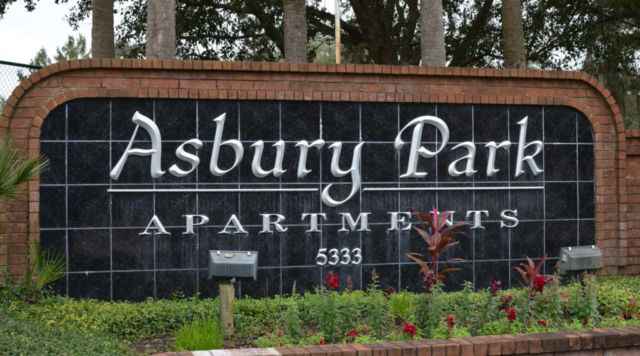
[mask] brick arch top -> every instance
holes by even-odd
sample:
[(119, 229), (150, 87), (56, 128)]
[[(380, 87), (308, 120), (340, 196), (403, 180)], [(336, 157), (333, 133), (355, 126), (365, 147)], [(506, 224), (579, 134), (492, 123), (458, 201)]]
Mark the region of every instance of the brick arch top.
[[(195, 99), (283, 100), (409, 102), (437, 103), (569, 106), (581, 111), (591, 122), (594, 135), (596, 190), (596, 239), (604, 253), (605, 274), (637, 272), (640, 267), (629, 263), (627, 233), (626, 136), (620, 111), (609, 91), (594, 76), (579, 72), (497, 69), (456, 68), (374, 65), (241, 62), (166, 60), (84, 59), (56, 63), (35, 72), (14, 90), (0, 116), (0, 130), (19, 141), (32, 155), (39, 152), (40, 127), (52, 110), (65, 102), (81, 98), (172, 98)], [(26, 241), (39, 238), (38, 181), (29, 184), (24, 193), (25, 199), (10, 203), (1, 221), (10, 223), (4, 228), (5, 239), (0, 238), (0, 268), (7, 266), (12, 273), (23, 273), (26, 260)]]

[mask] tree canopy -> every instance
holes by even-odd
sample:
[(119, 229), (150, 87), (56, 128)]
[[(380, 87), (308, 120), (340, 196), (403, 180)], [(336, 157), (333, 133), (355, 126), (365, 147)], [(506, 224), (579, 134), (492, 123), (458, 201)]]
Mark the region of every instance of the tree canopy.
[[(640, 40), (640, 0), (521, 0), (528, 67), (542, 69), (584, 70), (597, 76), (611, 89), (626, 117), (639, 118), (640, 92), (639, 62)], [(176, 54), (178, 58), (261, 61), (276, 61), (284, 59), (283, 0), (176, 0)], [(342, 0), (342, 45), (343, 61), (350, 63), (403, 64), (419, 65), (420, 61), (420, 29), (419, 0)], [(501, 67), (503, 63), (501, 0), (443, 0), (447, 65), (462, 67)], [(126, 57), (143, 58), (146, 39), (146, 0), (115, 0), (115, 11), (123, 15), (115, 30), (117, 46)], [(334, 14), (323, 7), (324, 0), (307, 0), (308, 60), (319, 61), (335, 58), (327, 54), (327, 46), (332, 46)], [(92, 0), (56, 0), (57, 3), (74, 3), (67, 18), (71, 26), (77, 28), (80, 22), (91, 16)], [(0, 0), (0, 19), (8, 7), (19, 0)], [(23, 0), (23, 4), (31, 10), (38, 0)], [(627, 126), (636, 127), (632, 121)]]

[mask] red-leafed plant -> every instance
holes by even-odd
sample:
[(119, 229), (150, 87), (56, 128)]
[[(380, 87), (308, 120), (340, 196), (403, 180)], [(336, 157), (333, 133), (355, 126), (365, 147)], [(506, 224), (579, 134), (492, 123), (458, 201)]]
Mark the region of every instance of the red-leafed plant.
[[(440, 271), (440, 260), (443, 253), (453, 246), (459, 243), (451, 240), (453, 236), (460, 233), (465, 234), (463, 231), (452, 231), (461, 226), (469, 226), (473, 224), (466, 222), (459, 222), (446, 228), (446, 223), (451, 213), (447, 212), (439, 212), (433, 206), (433, 218), (428, 214), (419, 212), (412, 208), (414, 211), (413, 215), (417, 216), (421, 227), (413, 227), (428, 244), (427, 254), (411, 253), (406, 255), (421, 266), (420, 272), (427, 277), (435, 275), (438, 281), (442, 280), (445, 274), (452, 271), (459, 270), (459, 268), (448, 268)], [(464, 261), (463, 259), (453, 258), (445, 261), (444, 264), (454, 261)], [(425, 220), (428, 226), (425, 226)]]
[(640, 318), (640, 300), (639, 298), (635, 298), (630, 300), (630, 301), (627, 305), (622, 307), (623, 315), (625, 319), (625, 320), (629, 320), (632, 318)]
[(528, 256), (524, 256), (527, 258), (528, 264), (521, 263), (522, 268), (516, 266), (512, 268), (520, 273), (525, 283), (519, 282), (523, 287), (527, 287), (531, 288), (535, 287), (533, 283), (535, 278), (539, 275), (543, 265), (547, 257), (546, 253), (536, 264)]

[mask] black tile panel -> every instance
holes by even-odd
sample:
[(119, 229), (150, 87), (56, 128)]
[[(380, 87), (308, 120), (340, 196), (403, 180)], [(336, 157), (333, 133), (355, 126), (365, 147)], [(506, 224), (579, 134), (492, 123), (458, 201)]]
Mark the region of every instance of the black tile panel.
[[(536, 259), (549, 252), (548, 270), (552, 270), (560, 247), (595, 243), (594, 139), (588, 119), (571, 108), (532, 106), (263, 101), (116, 99), (80, 99), (55, 109), (43, 124), (41, 152), (51, 158), (52, 168), (41, 176), (40, 197), (41, 240), (46, 250), (64, 255), (69, 263), (69, 276), (54, 286), (58, 292), (81, 298), (144, 300), (148, 298), (170, 298), (177, 293), (214, 297), (218, 295), (218, 283), (207, 279), (209, 250), (254, 250), (259, 252), (259, 281), (236, 283), (237, 296), (262, 297), (291, 292), (294, 283), (299, 294), (322, 284), (329, 270), (338, 273), (342, 290), (351, 276), (355, 288), (366, 288), (370, 283), (374, 267), (381, 287), (407, 288), (418, 293), (424, 289), (418, 266), (405, 255), (412, 252), (425, 252), (428, 245), (415, 230), (390, 231), (390, 212), (431, 211), (432, 207), (453, 212), (452, 222), (472, 221), (472, 210), (486, 210), (480, 228), (462, 227), (453, 240), (459, 242), (440, 257), (466, 259), (439, 268), (462, 268), (446, 275), (445, 290), (460, 290), (465, 281), (474, 281), (476, 288), (485, 288), (492, 279), (502, 280), (505, 286), (517, 284), (517, 276), (509, 270), (527, 256)], [(450, 128), (449, 144), (435, 157), (418, 157), (418, 171), (428, 173), (422, 178), (399, 178), (407, 170), (413, 127), (402, 134), (403, 148), (396, 150), (393, 143), (399, 131), (414, 118), (427, 115), (440, 117)], [(136, 111), (155, 121), (163, 138), (161, 168), (168, 173), (155, 180), (150, 175), (151, 157), (130, 155), (118, 180), (110, 179), (109, 172), (122, 156), (136, 127), (130, 120)], [(223, 140), (241, 139), (244, 153), (241, 163), (220, 177), (209, 172), (216, 129), (214, 119), (225, 113)], [(364, 140), (359, 166), (360, 186), (351, 199), (335, 208), (321, 202), (324, 189), (334, 200), (345, 200), (353, 190), (352, 174), (336, 178), (331, 172), (332, 144), (343, 143), (338, 167), (343, 170), (351, 169), (354, 147)], [(528, 116), (527, 143), (540, 139), (545, 146), (534, 162), (545, 171), (535, 176), (525, 162), (523, 176), (515, 177), (521, 120)], [(273, 169), (276, 153), (273, 143), (285, 139), (284, 175), (256, 178), (251, 169), (255, 149), (250, 146), (257, 140), (264, 140), (265, 149), (260, 164), (264, 170)], [(198, 169), (185, 177), (171, 176), (167, 170), (174, 164), (187, 171), (191, 165), (176, 158), (175, 151), (184, 141), (195, 138), (204, 141), (200, 150), (187, 145), (186, 150), (200, 158)], [(474, 175), (453, 177), (447, 171), (452, 162), (468, 154), (468, 149), (451, 149), (463, 141), (475, 141)], [(303, 178), (297, 176), (300, 154), (296, 141), (324, 139), (324, 147), (309, 149), (306, 167), (312, 171)], [(368, 213), (369, 231), (341, 231), (344, 212), (357, 219), (360, 213)], [(263, 218), (260, 214), (283, 214), (286, 232), (261, 233)], [(511, 141), (510, 149), (496, 151), (496, 174), (487, 177), (488, 142)], [(442, 137), (431, 124), (424, 127), (421, 146), (433, 152), (442, 144)], [(110, 193), (108, 189), (224, 189), (215, 193), (195, 192), (154, 193), (150, 192)], [(221, 146), (218, 167), (228, 169), (234, 165), (235, 153), (229, 146)], [(195, 227), (194, 234), (185, 234), (187, 214), (208, 216), (209, 222)], [(141, 235), (155, 214), (170, 234)], [(219, 234), (234, 214), (248, 233)], [(337, 249), (337, 265), (316, 266), (319, 249), (329, 256)], [(501, 215), (505, 210), (517, 211), (518, 225), (512, 228), (503, 227)], [(319, 218), (319, 232), (309, 232), (309, 218), (301, 219), (304, 213), (326, 214), (326, 219)], [(132, 148), (150, 149), (147, 131), (139, 129)], [(314, 189), (308, 192), (235, 192), (228, 189), (296, 189)], [(340, 264), (358, 253), (360, 248), (361, 264)], [(417, 218), (411, 215), (401, 227), (419, 226)], [(534, 154), (534, 147), (528, 147), (524, 155)], [(456, 169), (463, 170), (466, 162), (459, 162)]]

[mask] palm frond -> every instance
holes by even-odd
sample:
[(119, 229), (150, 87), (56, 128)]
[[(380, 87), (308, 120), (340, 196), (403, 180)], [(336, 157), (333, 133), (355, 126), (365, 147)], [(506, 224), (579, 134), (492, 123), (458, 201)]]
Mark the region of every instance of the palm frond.
[(17, 188), (23, 184), (35, 178), (42, 172), (48, 168), (49, 160), (43, 156), (22, 156), (20, 147), (17, 146), (15, 141), (10, 138), (6, 137), (0, 141), (0, 202), (3, 206), (10, 199), (14, 199), (18, 197)]

